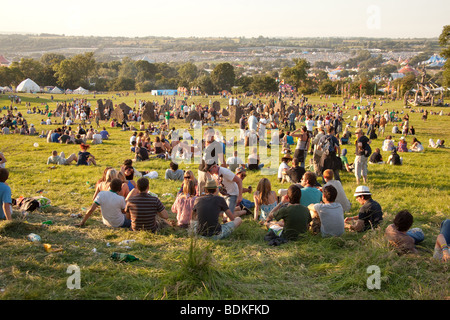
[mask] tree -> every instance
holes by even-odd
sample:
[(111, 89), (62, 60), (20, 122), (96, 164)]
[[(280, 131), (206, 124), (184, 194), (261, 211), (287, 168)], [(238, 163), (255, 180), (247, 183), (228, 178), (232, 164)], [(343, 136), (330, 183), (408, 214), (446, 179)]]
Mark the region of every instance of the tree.
[(92, 52), (86, 52), (88, 53), (80, 54), (76, 55), (71, 59), (74, 64), (81, 82), (81, 81), (85, 83), (89, 84), (89, 78), (90, 76), (95, 74), (96, 72), (96, 62), (93, 56), (95, 54)]
[(234, 67), (229, 63), (220, 63), (215, 67), (211, 73), (211, 79), (214, 85), (218, 91), (224, 90), (231, 91), (231, 87), (233, 87), (235, 82), (235, 76)]
[(195, 79), (194, 81), (194, 85), (198, 87), (199, 87), (200, 91), (205, 93), (208, 94), (213, 94), (214, 90), (214, 85), (212, 81), (210, 76), (208, 74), (204, 74)]
[(284, 82), (289, 84), (298, 88), (302, 87), (307, 78), (307, 71), (311, 66), (309, 62), (305, 59), (292, 59), (295, 64), (293, 67), (285, 67), (282, 71), (281, 77), (286, 81)]
[(154, 80), (157, 72), (157, 68), (155, 65), (144, 60), (139, 60), (135, 62), (135, 65), (137, 72), (136, 80), (140, 82), (144, 82), (148, 80)]
[(443, 27), (443, 31), (439, 37), (439, 43), (442, 48), (441, 52), (441, 56), (447, 60), (444, 66), (443, 77), (443, 85), (449, 87), (450, 87), (450, 25), (447, 25)]
[(187, 84), (187, 86), (191, 86), (189, 85), (197, 78), (198, 74), (198, 70), (196, 66), (196, 65), (191, 62), (187, 62), (179, 67), (178, 69), (178, 73), (180, 80), (181, 81)]
[(330, 80), (325, 80), (320, 83), (318, 90), (320, 94), (335, 94), (336, 92), (336, 84), (332, 84), (334, 83)]
[(263, 93), (274, 92), (278, 91), (278, 85), (275, 79), (267, 75), (258, 75), (253, 77), (253, 81), (250, 85), (250, 90), (256, 93)]
[(57, 79), (57, 83), (64, 88), (75, 88), (79, 82), (80, 78), (77, 72), (75, 65), (72, 60), (67, 59), (62, 61), (58, 64), (54, 66), (55, 76)]

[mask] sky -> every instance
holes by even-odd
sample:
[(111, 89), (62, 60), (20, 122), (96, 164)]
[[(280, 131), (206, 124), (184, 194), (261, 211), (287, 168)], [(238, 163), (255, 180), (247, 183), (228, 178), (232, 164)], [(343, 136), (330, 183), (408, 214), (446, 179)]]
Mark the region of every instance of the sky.
[(2, 11), (6, 8), (0, 19), (0, 33), (46, 33), (70, 36), (109, 36), (138, 37), (154, 36), (177, 37), (310, 37), (363, 37), (386, 38), (435, 38), (439, 36), (444, 26), (450, 24), (450, 0), (421, 1), (417, 0), (256, 0), (230, 0), (226, 1), (208, 0), (179, 1), (141, 0), (122, 1), (114, 0), (79, 0), (75, 2), (42, 0), (38, 1), (22, 0), (19, 8), (14, 0), (2, 0)]

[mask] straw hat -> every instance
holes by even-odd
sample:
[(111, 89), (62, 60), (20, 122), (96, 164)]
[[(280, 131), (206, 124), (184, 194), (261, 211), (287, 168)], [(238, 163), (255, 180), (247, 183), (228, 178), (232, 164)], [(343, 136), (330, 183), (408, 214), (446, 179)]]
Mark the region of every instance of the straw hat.
[(217, 187), (216, 181), (212, 179), (208, 179), (208, 180), (205, 186), (205, 189), (216, 189)]
[(355, 197), (357, 197), (363, 195), (372, 195), (368, 187), (366, 186), (358, 186), (356, 189), (354, 196)]

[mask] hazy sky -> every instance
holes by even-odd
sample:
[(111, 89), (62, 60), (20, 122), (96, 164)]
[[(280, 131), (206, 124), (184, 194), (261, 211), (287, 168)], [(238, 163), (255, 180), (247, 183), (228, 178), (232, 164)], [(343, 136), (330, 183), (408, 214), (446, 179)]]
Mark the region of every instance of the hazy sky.
[(45, 0), (35, 1), (23, 0), (19, 2), (8, 0), (3, 0), (0, 27), (0, 33), (45, 33), (90, 36), (120, 36), (133, 37), (156, 36), (185, 37), (278, 37), (372, 37), (404, 38), (439, 37), (444, 25), (450, 24), (450, 0), (445, 0), (315, 0), (239, 0), (218, 1), (214, 0), (170, 1), (139, 0), (125, 1), (111, 0), (107, 1), (101, 0), (53, 1)]

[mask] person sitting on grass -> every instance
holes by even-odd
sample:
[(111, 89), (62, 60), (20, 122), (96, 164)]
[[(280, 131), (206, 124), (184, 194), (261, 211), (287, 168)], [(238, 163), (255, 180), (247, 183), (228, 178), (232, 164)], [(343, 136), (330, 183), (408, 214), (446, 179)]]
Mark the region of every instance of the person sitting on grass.
[(312, 220), (311, 228), (314, 235), (321, 231), (322, 237), (334, 236), (338, 237), (345, 233), (344, 220), (344, 212), (341, 204), (335, 201), (337, 197), (338, 193), (337, 189), (332, 185), (328, 185), (323, 188), (322, 203), (311, 204), (307, 207), (309, 208)]
[(354, 164), (352, 162), (350, 165), (347, 156), (347, 149), (343, 148), (341, 152), (341, 159), (344, 169), (348, 172), (353, 172), (354, 168)]
[(183, 181), (184, 177), (184, 171), (180, 169), (179, 168), (178, 164), (172, 161), (169, 163), (170, 168), (166, 170), (165, 174), (165, 178), (166, 180), (170, 180)]
[(413, 217), (411, 213), (407, 210), (402, 210), (397, 213), (393, 221), (393, 223), (388, 226), (385, 231), (385, 236), (389, 243), (391, 245), (398, 250), (400, 254), (407, 253), (416, 253), (418, 252), (415, 246), (416, 245), (424, 240), (424, 235), (421, 229), (417, 228), (410, 229), (413, 223)]
[(345, 227), (351, 231), (362, 232), (371, 229), (375, 228), (382, 222), (383, 218), (383, 214), (382, 209), (379, 203), (372, 199), (372, 194), (367, 186), (358, 186), (356, 190), (354, 195), (356, 199), (361, 205), (358, 216), (349, 217), (345, 218)]
[(346, 195), (343, 187), (341, 182), (338, 180), (334, 180), (334, 175), (333, 170), (329, 169), (328, 169), (324, 171), (323, 176), (325, 183), (325, 184), (322, 189), (329, 185), (333, 186), (337, 191), (337, 196), (335, 200), (336, 202), (340, 203), (342, 207), (344, 212), (349, 212), (351, 208), (351, 203), (347, 196)]
[(441, 224), (439, 235), (437, 237), (435, 245), (433, 258), (440, 260), (444, 262), (449, 262), (450, 260), (450, 253), (449, 249), (450, 239), (450, 219), (445, 219)]
[(81, 149), (78, 154), (77, 166), (78, 165), (92, 165), (90, 164), (96, 165), (96, 161), (94, 156), (86, 150), (90, 147), (90, 146), (83, 143), (81, 144), (80, 145), (80, 149)]
[(58, 155), (57, 151), (53, 151), (51, 156), (49, 157), (47, 161), (47, 165), (51, 164), (62, 165), (70, 165), (70, 163), (74, 161), (77, 162), (77, 156), (73, 152), (66, 160), (64, 152), (61, 152), (59, 156)]
[(131, 223), (131, 229), (134, 231), (146, 230), (154, 233), (161, 230), (170, 224), (167, 222), (168, 214), (164, 206), (158, 198), (149, 194), (149, 178), (143, 177), (138, 179), (136, 185), (138, 186), (127, 196), (125, 212), (130, 215)]
[(139, 141), (138, 146), (135, 150), (135, 161), (145, 161), (149, 160), (149, 154), (148, 150), (144, 147), (143, 146), (141, 141), (140, 143)]
[(12, 203), (13, 203), (11, 194), (11, 190), (10, 186), (6, 183), (9, 177), (9, 171), (5, 168), (0, 168), (0, 199), (1, 203), (0, 208), (0, 220), (12, 220)]
[(394, 148), (392, 151), (390, 156), (388, 157), (387, 164), (394, 165), (402, 165), (403, 161), (403, 158), (398, 155), (397, 150), (395, 147)]
[(307, 208), (311, 203), (317, 203), (321, 202), (322, 198), (322, 193), (317, 187), (317, 181), (316, 174), (312, 172), (308, 171), (303, 176), (300, 185), (304, 188), (301, 188), (301, 193), (302, 193), (300, 205), (301, 204)]
[(109, 227), (118, 228), (130, 228), (131, 224), (129, 217), (125, 213), (125, 209), (126, 205), (124, 197), (117, 194), (121, 191), (122, 181), (116, 178), (111, 181), (109, 191), (100, 191), (94, 200), (94, 202), (86, 213), (81, 222), (76, 226), (82, 227), (99, 206), (101, 208), (101, 212), (103, 224)]
[[(208, 179), (205, 185), (205, 195), (197, 198), (194, 204), (193, 213), (195, 219), (191, 224), (191, 232), (200, 236), (207, 237), (216, 240), (223, 239), (229, 237), (234, 230), (242, 224), (242, 219), (239, 217), (235, 217), (229, 208), (224, 198), (218, 195), (217, 184), (213, 179)], [(223, 211), (230, 221), (221, 225), (222, 216)]]
[(423, 152), (424, 150), (424, 148), (420, 141), (415, 137), (414, 136), (412, 143), (412, 144), (409, 150), (411, 152)]
[[(294, 241), (298, 239), (300, 234), (306, 233), (308, 231), (309, 225), (312, 220), (308, 208), (300, 204), (302, 195), (301, 190), (297, 185), (294, 184), (289, 186), (287, 193), (282, 199), (282, 201), (269, 213), (265, 224), (268, 229), (271, 229), (275, 227), (282, 228), (282, 237), (289, 241)], [(275, 218), (276, 222), (273, 221)]]
[(177, 220), (177, 225), (182, 228), (187, 228), (189, 225), (192, 218), (193, 205), (196, 199), (196, 189), (193, 181), (186, 178), (183, 183), (182, 192), (178, 194), (173, 204), (171, 209), (174, 214), (176, 214)]
[(379, 148), (375, 148), (375, 150), (371, 155), (369, 159), (369, 163), (372, 164), (384, 164), (383, 159)]
[(269, 179), (264, 178), (259, 181), (256, 190), (254, 194), (255, 210), (254, 208), (254, 220), (262, 222), (266, 220), (269, 214), (277, 205), (277, 197), (276, 192), (271, 190), (271, 184)]

